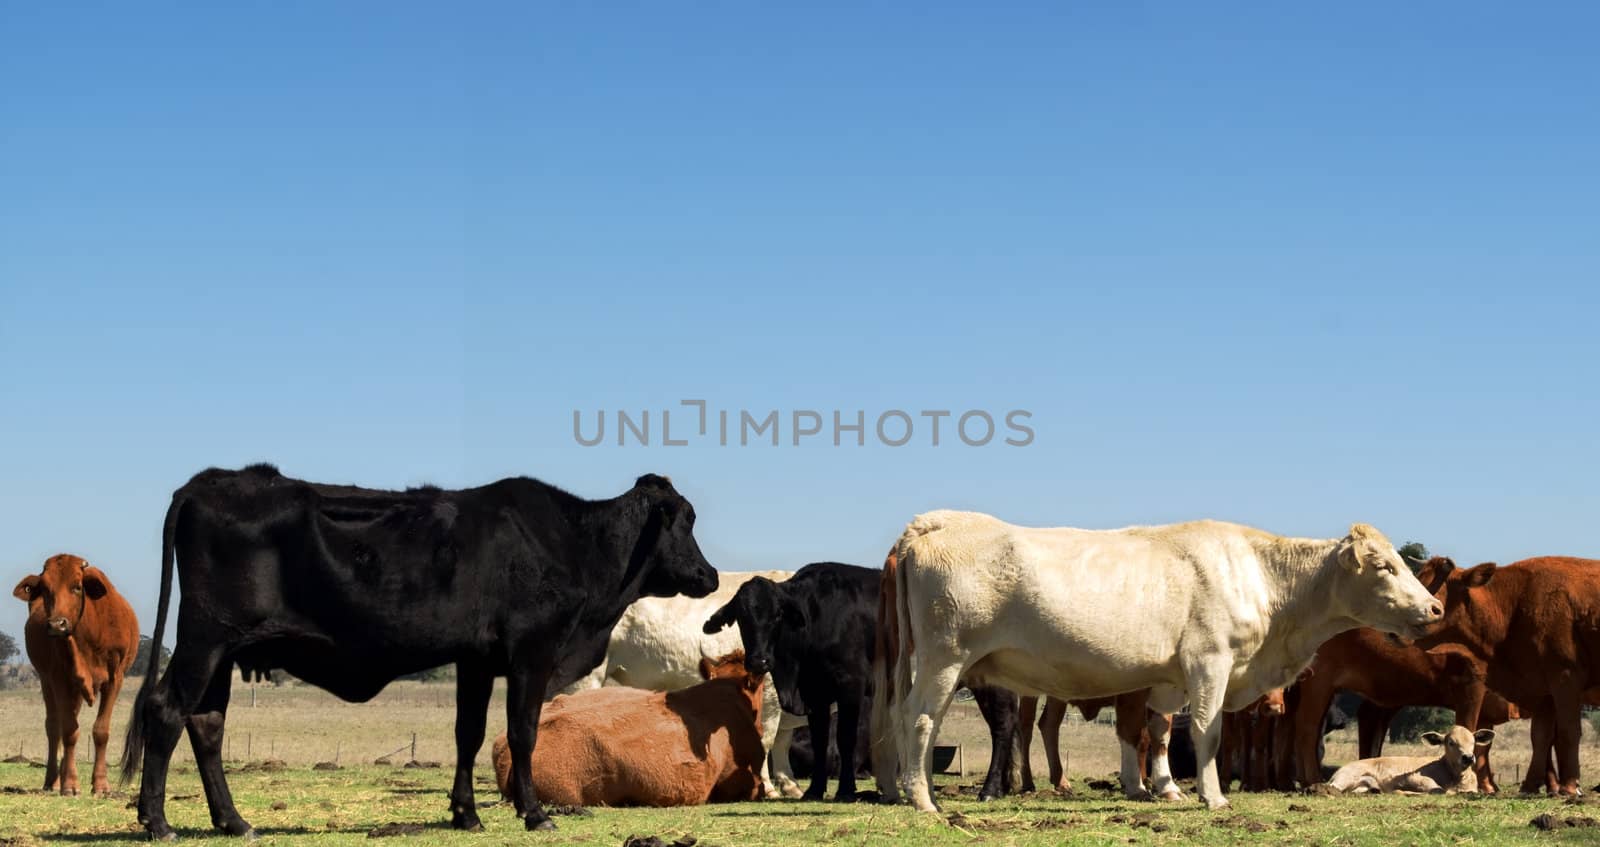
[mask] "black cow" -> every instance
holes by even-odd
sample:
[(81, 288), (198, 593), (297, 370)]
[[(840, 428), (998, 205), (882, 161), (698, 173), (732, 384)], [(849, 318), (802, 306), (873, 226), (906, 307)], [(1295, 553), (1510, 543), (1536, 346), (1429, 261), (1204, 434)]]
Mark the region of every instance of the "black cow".
[[(784, 711), (806, 715), (813, 745), (830, 737), (831, 709), (837, 705), (838, 725), (836, 744), (841, 761), (854, 761), (863, 701), (869, 695), (881, 571), (847, 564), (827, 562), (805, 565), (782, 584), (758, 576), (741, 585), (733, 599), (710, 617), (704, 627), (708, 635), (737, 622), (746, 653), (746, 665), (752, 672), (770, 672)], [(821, 800), (827, 791), (828, 769), (814, 768), (805, 799)], [(836, 800), (847, 802), (857, 799), (855, 768), (847, 768), (841, 776)]]
[(457, 672), (457, 765), (451, 803), (455, 828), (481, 829), (473, 798), (472, 762), (481, 747), (494, 677), (508, 677), (507, 718), (513, 764), (513, 804), (528, 829), (554, 828), (530, 786), (530, 762), (544, 693), (574, 682), (601, 662), (613, 626), (627, 606), (640, 596), (707, 596), (719, 582), (693, 537), (694, 509), (663, 476), (645, 475), (620, 497), (590, 502), (531, 478), (510, 478), (474, 489), (386, 491), (309, 483), (288, 478), (267, 464), (236, 471), (206, 470), (175, 492), (164, 524), (160, 600), (150, 656), (160, 656), (175, 561), (182, 590), (176, 646), (164, 675), (147, 672), (130, 721), (122, 768), (124, 781), (133, 777), (147, 740), (137, 818), (155, 839), (175, 837), (164, 815), (165, 783), (171, 754), (186, 724), (215, 828), (236, 836), (254, 834), (233, 805), (220, 758), (232, 669), (236, 664), (247, 676), (281, 668), (348, 701), (367, 701), (398, 676), (454, 662)]
[[(816, 755), (808, 727), (802, 725), (793, 731), (791, 745), (788, 752), (791, 771), (797, 779), (804, 779), (813, 776)], [(855, 752), (856, 777), (871, 777), (871, 741), (869, 721), (859, 721)], [(840, 762), (836, 741), (830, 740), (826, 748), (827, 757), (825, 761), (828, 776), (837, 776)], [(863, 715), (871, 710), (870, 698), (863, 701), (861, 707)]]

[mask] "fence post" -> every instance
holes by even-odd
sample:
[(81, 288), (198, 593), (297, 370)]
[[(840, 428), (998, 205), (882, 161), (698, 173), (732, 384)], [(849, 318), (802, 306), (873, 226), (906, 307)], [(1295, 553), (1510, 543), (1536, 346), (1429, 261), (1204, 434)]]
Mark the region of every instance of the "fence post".
[(411, 741), (411, 755), (410, 757), (411, 761), (416, 761), (416, 755), (417, 737), (415, 732), (413, 731)]
[(247, 733), (247, 744), (246, 759), (250, 760), (252, 756), (252, 751), (253, 733)]

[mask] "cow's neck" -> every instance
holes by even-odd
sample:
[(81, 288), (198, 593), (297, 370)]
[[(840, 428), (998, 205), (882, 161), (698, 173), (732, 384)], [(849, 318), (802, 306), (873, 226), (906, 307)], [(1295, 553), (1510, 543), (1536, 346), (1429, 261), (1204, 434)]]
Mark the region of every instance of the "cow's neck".
[(578, 520), (596, 553), (590, 570), (591, 587), (600, 593), (591, 592), (591, 599), (603, 597), (607, 601), (590, 606), (590, 617), (599, 620), (609, 620), (614, 624), (630, 604), (640, 598), (646, 573), (643, 568), (630, 569), (629, 565), (639, 539), (636, 534), (618, 533), (618, 526), (642, 527), (644, 523), (643, 509), (629, 493), (613, 499), (587, 502)]
[(1341, 540), (1275, 539), (1275, 544), (1260, 550), (1263, 566), (1268, 572), (1276, 592), (1270, 601), (1269, 628), (1251, 666), (1265, 675), (1268, 689), (1287, 685), (1309, 664), (1322, 644), (1342, 632), (1359, 627), (1361, 623), (1340, 607), (1329, 605), (1329, 598), (1337, 596), (1334, 590), (1340, 567), (1336, 555)]

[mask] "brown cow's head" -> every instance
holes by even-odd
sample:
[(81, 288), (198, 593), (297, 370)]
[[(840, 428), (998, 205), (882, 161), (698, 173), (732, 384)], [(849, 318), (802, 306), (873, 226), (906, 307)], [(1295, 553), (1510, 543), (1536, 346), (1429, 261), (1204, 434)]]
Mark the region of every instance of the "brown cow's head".
[(1419, 579), (1430, 593), (1443, 604), (1445, 612), (1442, 626), (1434, 629), (1429, 636), (1418, 640), (1418, 647), (1435, 648), (1442, 644), (1446, 646), (1460, 637), (1460, 629), (1466, 615), (1470, 615), (1477, 605), (1478, 589), (1488, 585), (1497, 573), (1498, 566), (1491, 562), (1464, 569), (1459, 567), (1448, 557), (1433, 557), (1422, 565), (1418, 573)]
[(718, 658), (702, 657), (699, 668), (702, 678), (708, 681), (719, 679), (733, 679), (739, 681), (741, 687), (759, 711), (760, 691), (765, 675), (751, 673), (747, 668), (745, 662), (745, 654), (743, 650), (735, 650)]
[(47, 560), (41, 574), (24, 577), (14, 589), (14, 596), (30, 605), (29, 620), (43, 626), (48, 634), (54, 637), (69, 637), (83, 614), (87, 600), (100, 599), (112, 588), (109, 581), (101, 571), (77, 556), (62, 553)]

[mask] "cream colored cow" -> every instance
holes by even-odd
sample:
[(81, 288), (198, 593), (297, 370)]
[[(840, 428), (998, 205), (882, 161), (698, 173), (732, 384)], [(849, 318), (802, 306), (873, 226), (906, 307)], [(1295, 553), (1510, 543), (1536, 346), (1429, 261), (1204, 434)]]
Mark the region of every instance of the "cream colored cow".
[[(1070, 700), (1105, 696), (1151, 687), (1150, 708), (1167, 715), (1190, 703), (1201, 799), (1214, 808), (1225, 806), (1215, 766), (1223, 710), (1242, 708), (1270, 689), (1290, 684), (1329, 636), (1363, 625), (1415, 638), (1443, 615), (1440, 605), (1416, 580), (1386, 537), (1370, 526), (1356, 523), (1342, 540), (1289, 539), (1235, 524), (1210, 521), (1104, 531), (1019, 527), (980, 513), (939, 511), (914, 518), (897, 542), (897, 649), (891, 687), (874, 707), (889, 710), (874, 743), (896, 745), (900, 783), (917, 809), (935, 811), (928, 785), (932, 743), (959, 680)], [(1170, 773), (1159, 761), (1152, 791), (1165, 796), (1175, 790)], [(1124, 751), (1123, 784), (1138, 784), (1137, 758)], [(893, 775), (878, 774), (880, 791), (894, 797)]]
[(1422, 734), (1422, 740), (1433, 745), (1442, 745), (1443, 749), (1439, 757), (1416, 757), (1390, 756), (1359, 760), (1339, 768), (1326, 784), (1331, 791), (1342, 793), (1476, 793), (1478, 780), (1473, 769), (1476, 745), (1486, 745), (1492, 742), (1495, 732), (1486, 728), (1475, 732), (1457, 724), (1445, 734), (1430, 732)]
[[(704, 620), (732, 599), (740, 585), (758, 575), (780, 583), (793, 575), (789, 571), (719, 572), (719, 588), (705, 598), (691, 598), (680, 595), (666, 598), (644, 597), (630, 605), (612, 631), (604, 662), (586, 677), (565, 689), (564, 694), (595, 688), (609, 683), (656, 691), (673, 691), (702, 682), (699, 669), (702, 658), (715, 658), (744, 648), (737, 625), (710, 636), (701, 631)], [(794, 728), (807, 725), (805, 717), (781, 712), (775, 686), (768, 684), (763, 689), (761, 713), (762, 739), (769, 756), (760, 771), (765, 796), (799, 797), (801, 792), (795, 781), (787, 756)]]

